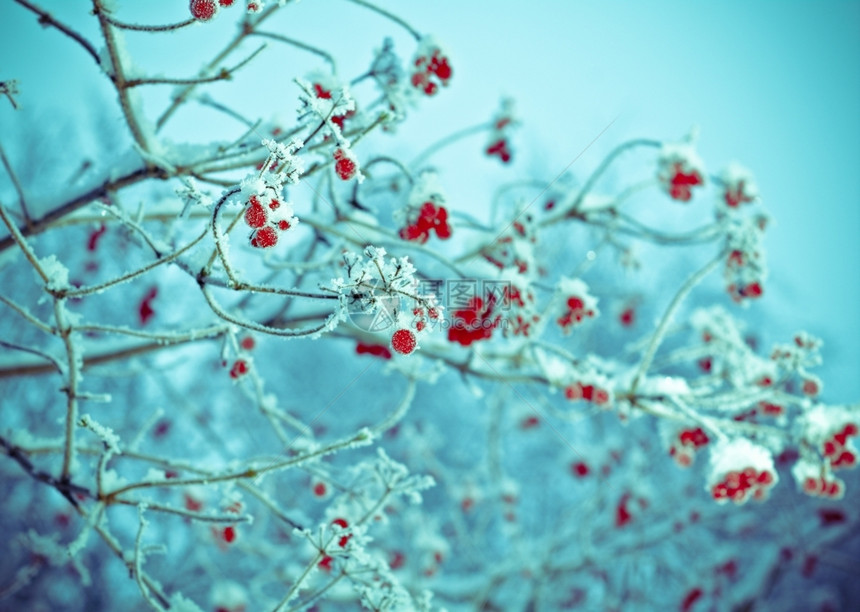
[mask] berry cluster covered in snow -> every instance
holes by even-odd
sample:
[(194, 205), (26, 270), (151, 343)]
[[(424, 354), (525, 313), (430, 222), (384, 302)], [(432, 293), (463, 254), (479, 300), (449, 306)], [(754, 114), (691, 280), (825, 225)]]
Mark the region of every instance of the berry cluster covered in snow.
[(405, 226), (399, 230), (399, 234), (402, 239), (422, 243), (426, 243), (433, 231), (438, 238), (444, 240), (451, 237), (452, 230), (448, 217), (448, 212), (445, 206), (445, 197), (438, 183), (438, 179), (435, 173), (427, 172), (417, 178), (410, 192), (406, 209), (397, 214), (405, 219)]
[(434, 95), (438, 90), (439, 86), (447, 87), (452, 76), (452, 68), (447, 54), (433, 37), (427, 36), (421, 38), (412, 63), (411, 85), (428, 96)]
[(594, 319), (599, 313), (597, 306), (597, 298), (590, 294), (587, 285), (580, 279), (563, 278), (559, 281), (557, 291), (563, 301), (562, 308), (562, 314), (558, 317), (556, 322), (564, 333), (568, 333), (573, 329), (590, 319)]
[(489, 136), (489, 142), (485, 149), (485, 153), (489, 156), (498, 156), (503, 163), (509, 163), (512, 158), (512, 153), (510, 147), (510, 133), (512, 128), (516, 126), (516, 120), (514, 114), (513, 100), (509, 98), (502, 99), (501, 109), (497, 113), (492, 122), (492, 129)]
[(706, 175), (703, 162), (691, 144), (687, 143), (663, 144), (658, 160), (658, 179), (661, 185), (671, 198), (683, 202), (688, 202), (692, 197), (692, 188), (704, 186)]
[(721, 503), (729, 501), (741, 504), (752, 498), (758, 501), (766, 499), (770, 490), (778, 480), (771, 453), (766, 449), (742, 437), (733, 440), (720, 442), (711, 449), (710, 472), (708, 480), (708, 489), (714, 499)]

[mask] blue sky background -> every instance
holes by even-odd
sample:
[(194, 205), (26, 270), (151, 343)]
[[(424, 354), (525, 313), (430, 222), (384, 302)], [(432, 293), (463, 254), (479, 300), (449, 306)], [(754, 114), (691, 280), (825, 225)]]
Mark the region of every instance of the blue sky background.
[[(765, 300), (754, 305), (749, 315), (765, 324), (767, 342), (784, 339), (800, 328), (825, 338), (826, 402), (856, 401), (860, 393), (856, 372), (860, 357), (860, 241), (860, 112), (860, 2), (724, 2), (707, 6), (676, 2), (464, 2), (441, 0), (431, 4), (380, 2), (424, 32), (435, 34), (448, 47), (455, 73), (450, 88), (425, 104), (391, 144), (407, 154), (445, 134), (438, 126), (462, 127), (487, 120), (503, 94), (515, 97), (522, 125), (515, 138), (516, 164), (503, 168), (493, 160), (475, 161), (475, 148), (484, 144), (483, 135), (454, 147), (437, 160), (452, 199), (483, 207), (496, 185), (515, 176), (556, 177), (610, 122), (612, 126), (569, 169), (581, 178), (613, 147), (630, 137), (681, 138), (693, 124), (700, 126), (699, 151), (712, 172), (737, 159), (755, 172), (765, 204), (775, 219), (766, 241), (771, 272)], [(40, 130), (48, 120), (60, 131), (69, 103), (80, 105), (81, 120), (69, 146), (77, 150), (99, 146), (84, 134), (94, 121), (105, 125), (109, 117), (92, 115), (99, 99), (109, 99), (108, 85), (87, 56), (56, 31), (39, 29), (32, 16), (8, 1), (0, 7), (0, 78), (20, 78), (22, 112), (15, 114), (5, 105), (0, 111), (0, 135)], [(338, 0), (307, 0), (290, 9), (298, 26), (292, 36), (327, 47), (338, 59), (341, 75), (356, 75), (369, 65), (369, 49), (379, 46), (383, 36), (393, 33), (398, 51), (408, 59), (415, 45), (408, 34), (363, 8)], [(295, 99), (291, 66), (271, 66), (264, 53), (242, 78), (212, 87), (223, 99), (253, 106), (253, 96), (284, 96), (287, 119)], [(129, 34), (129, 46), (143, 67), (153, 66), (174, 76), (192, 73), (200, 56), (170, 46), (170, 35), (153, 47), (148, 38)], [(180, 20), (188, 14), (184, 0), (119, 3), (121, 16), (150, 23)], [(233, 27), (239, 14), (227, 10), (214, 22), (197, 27), (196, 44), (216, 48)], [(95, 21), (81, 9), (87, 1), (41, 3), (89, 34)], [(187, 115), (171, 127), (199, 132), (202, 120)], [(147, 109), (155, 114), (169, 92), (163, 87), (147, 100)], [(36, 57), (15, 51), (32, 45), (35, 36), (43, 53)], [(0, 182), (7, 194), (6, 176)]]

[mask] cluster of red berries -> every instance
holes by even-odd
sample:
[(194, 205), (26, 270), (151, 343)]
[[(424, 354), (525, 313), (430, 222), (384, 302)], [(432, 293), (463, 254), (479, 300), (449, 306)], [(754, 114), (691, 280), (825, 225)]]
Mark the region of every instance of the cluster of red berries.
[(582, 400), (591, 402), (599, 406), (604, 406), (608, 404), (610, 400), (610, 395), (609, 391), (593, 384), (589, 384), (584, 382), (576, 382), (565, 387), (564, 392), (565, 398), (572, 401), (577, 401)]
[(358, 165), (356, 159), (350, 150), (343, 148), (337, 148), (334, 152), (333, 157), (335, 161), (335, 171), (339, 178), (344, 181), (349, 180), (355, 176), (358, 169)]
[(453, 311), (452, 324), (448, 331), (448, 337), (449, 341), (458, 343), (467, 347), (476, 341), (490, 339), (493, 331), (500, 323), (501, 316), (493, 313), (496, 303), (495, 295), (488, 295), (486, 300), (476, 296), (470, 299), (465, 309)]
[(756, 263), (755, 261), (758, 257), (758, 253), (746, 253), (738, 249), (734, 249), (729, 254), (726, 263), (725, 277), (735, 279), (728, 283), (726, 289), (732, 299), (737, 303), (741, 302), (744, 299), (755, 299), (761, 297), (763, 293), (763, 289), (760, 281), (756, 280), (749, 282), (744, 282), (740, 279), (745, 274), (744, 267), (751, 263)]
[(435, 231), (437, 236), (442, 240), (450, 238), (452, 231), (448, 221), (448, 213), (444, 206), (434, 204), (433, 202), (427, 201), (419, 209), (417, 219), (400, 230), (399, 234), (402, 239), (422, 243), (426, 243), (430, 236), (431, 232)]
[[(231, 379), (236, 380), (246, 375), (250, 370), (250, 365), (249, 360), (241, 357), (234, 361), (230, 369), (229, 374)], [(254, 338), (250, 336), (245, 336), (240, 340), (239, 345), (242, 351), (250, 351), (254, 349), (256, 344)], [(223, 365), (227, 365), (225, 361)]]
[(434, 95), (438, 90), (438, 85), (447, 86), (452, 75), (452, 70), (448, 59), (439, 48), (430, 44), (424, 53), (419, 54), (414, 61), (414, 70), (411, 76), (411, 82), (413, 86), (429, 96)]
[(250, 245), (257, 248), (269, 248), (277, 245), (278, 231), (287, 231), (292, 227), (289, 220), (277, 212), (282, 206), (281, 202), (275, 198), (268, 198), (268, 203), (263, 196), (252, 195), (247, 204), (244, 216), (245, 223), (254, 230), (250, 236)]
[(494, 117), (489, 142), (485, 150), (486, 154), (489, 156), (497, 155), (503, 163), (509, 163), (513, 157), (509, 146), (509, 134), (512, 128), (515, 124), (513, 116), (513, 102), (509, 99), (502, 100), (501, 108)]
[(235, 380), (247, 374), (249, 370), (249, 366), (247, 361), (243, 359), (237, 359), (232, 365), (229, 374), (230, 378)]
[(503, 328), (504, 336), (519, 336), (528, 337), (532, 330), (532, 326), (540, 322), (540, 317), (534, 309), (535, 298), (532, 292), (527, 289), (523, 290), (512, 283), (504, 289), (503, 303), (509, 311), (508, 318), (508, 325)]
[(700, 186), (704, 184), (704, 178), (698, 169), (687, 167), (684, 163), (676, 162), (670, 165), (668, 172), (661, 173), (660, 178), (671, 198), (681, 201), (686, 202), (690, 200), (692, 196), (692, 188), (696, 186)]
[(723, 195), (724, 200), (727, 206), (731, 208), (736, 208), (740, 206), (740, 204), (754, 201), (752, 195), (746, 191), (745, 180), (740, 180), (736, 183), (726, 185)]
[[(333, 557), (325, 554), (318, 564), (318, 567), (327, 572), (330, 572), (332, 568)], [(335, 518), (331, 523), (332, 525), (336, 525), (342, 529), (347, 529), (349, 525), (348, 521), (343, 518)], [(345, 549), (353, 534), (347, 534), (339, 537), (338, 540), (338, 546)]]
[(682, 429), (677, 436), (677, 442), (670, 447), (670, 454), (680, 466), (685, 467), (691, 466), (695, 452), (708, 444), (710, 439), (701, 427), (694, 427), (696, 428)]
[(519, 274), (526, 274), (529, 270), (528, 253), (532, 252), (530, 248), (523, 249), (519, 246), (524, 242), (537, 244), (537, 236), (534, 230), (533, 218), (529, 213), (521, 216), (510, 225), (501, 236), (486, 250), (482, 252), (483, 257), (489, 262), (501, 270), (508, 268), (515, 268)]
[(189, 8), (192, 17), (200, 21), (208, 21), (215, 17), (220, 7), (229, 7), (234, 4), (234, 0), (191, 0)]
[(565, 333), (569, 332), (573, 327), (581, 323), (587, 318), (593, 318), (595, 315), (594, 309), (586, 307), (586, 303), (581, 297), (575, 296), (569, 296), (566, 301), (566, 309), (563, 315), (557, 319), (557, 322)]
[(510, 150), (507, 138), (503, 137), (492, 142), (485, 150), (485, 151), (488, 156), (498, 155), (500, 159), (503, 163), (509, 163), (512, 158), (512, 154)]
[(747, 467), (742, 470), (727, 472), (721, 481), (712, 486), (711, 493), (714, 499), (720, 501), (731, 500), (737, 504), (741, 504), (751, 497), (757, 500), (766, 499), (770, 488), (775, 484), (774, 474), (768, 470), (759, 471), (752, 467)]
[(810, 476), (804, 479), (803, 484), (803, 491), (808, 495), (833, 499), (840, 499), (844, 493), (844, 483), (840, 480), (822, 475), (819, 477), (814, 477)]
[(739, 303), (746, 299), (756, 299), (762, 296), (763, 292), (763, 287), (759, 281), (752, 281), (754, 282), (744, 284), (738, 283), (731, 283), (725, 288), (734, 302)]
[(759, 193), (753, 177), (749, 171), (735, 163), (728, 166), (723, 172), (720, 178), (723, 187), (722, 198), (728, 209), (738, 209), (742, 203), (746, 203), (753, 202)]
[(842, 468), (851, 468), (857, 465), (857, 454), (847, 448), (848, 442), (848, 438), (858, 435), (858, 426), (853, 423), (846, 423), (842, 429), (837, 431), (829, 438), (823, 442), (822, 449), (823, 455), (833, 469)]
[(429, 320), (438, 320), (440, 316), (439, 309), (431, 307), (426, 309), (420, 306), (413, 309), (413, 315), (415, 318), (413, 322), (413, 326), (418, 332), (422, 332), (427, 326)]
[[(344, 124), (345, 120), (354, 117), (356, 113), (353, 109), (345, 113), (336, 115), (332, 115), (331, 119), (332, 123), (337, 124), (342, 132), (344, 129)], [(326, 89), (321, 83), (314, 83), (312, 87), (317, 98), (329, 100), (332, 99), (332, 93), (330, 89)]]

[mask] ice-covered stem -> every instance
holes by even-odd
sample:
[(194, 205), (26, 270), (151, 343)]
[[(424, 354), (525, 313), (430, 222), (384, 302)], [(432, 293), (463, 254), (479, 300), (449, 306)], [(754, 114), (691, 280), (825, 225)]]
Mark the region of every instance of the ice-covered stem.
[(296, 580), (286, 594), (273, 610), (273, 612), (279, 612), (297, 596), (300, 589), (310, 573), (324, 557), (323, 552), (317, 552), (316, 554), (310, 562), (305, 568), (301, 575)]
[(75, 434), (77, 423), (78, 384), (80, 363), (75, 343), (72, 337), (73, 327), (68, 323), (64, 300), (54, 298), (54, 312), (57, 328), (57, 332), (63, 343), (67, 358), (66, 370), (67, 382), (63, 390), (67, 397), (65, 431), (65, 441), (61, 477), (62, 482), (69, 479), (74, 459), (75, 447)]
[(51, 474), (36, 468), (30, 459), (28, 451), (12, 443), (4, 437), (0, 435), (0, 448), (2, 452), (15, 461), (31, 478), (54, 488), (74, 506), (78, 507), (78, 503), (74, 496), (78, 494), (93, 498), (93, 494), (88, 488), (75, 484), (69, 480), (63, 481)]
[(317, 590), (304, 598), (300, 603), (289, 608), (287, 612), (299, 612), (307, 609), (317, 600), (328, 591), (334, 587), (349, 574), (343, 571)]
[[(221, 209), (230, 197), (240, 192), (240, 188), (233, 188), (222, 195), (214, 206), (211, 221), (211, 226), (217, 254), (221, 261), (231, 285), (236, 283), (237, 281), (225, 253), (223, 245), (223, 237), (218, 222), (219, 213)], [(205, 276), (209, 274), (213, 261), (211, 257), (205, 268), (201, 271), (201, 275)], [(233, 219), (230, 229), (234, 227), (240, 215)]]
[(54, 27), (71, 38), (85, 49), (100, 67), (101, 62), (98, 54), (92, 44), (80, 34), (56, 19), (50, 14), (28, 0), (14, 0), (15, 2), (38, 15), (40, 24), (47, 27)]
[(355, 3), (365, 7), (383, 16), (406, 29), (415, 39), (416, 41), (420, 41), (422, 37), (420, 33), (416, 30), (403, 19), (365, 0), (349, 0)]
[(443, 149), (461, 140), (494, 128), (494, 122), (485, 122), (459, 130), (446, 136), (431, 144), (414, 158), (409, 165), (414, 168), (418, 167), (433, 155)]
[[(150, 178), (157, 178), (164, 179), (168, 178), (166, 171), (160, 168), (144, 167), (133, 171), (116, 179), (106, 178), (95, 187), (50, 211), (37, 219), (33, 220), (31, 224), (19, 229), (19, 234), (23, 236), (31, 236), (45, 231), (56, 221), (95, 201), (109, 193), (137, 183)], [(16, 243), (14, 236), (10, 236), (0, 240), (0, 253)]]
[(635, 395), (638, 385), (647, 372), (658, 348), (664, 337), (673, 318), (685, 297), (689, 294), (692, 289), (725, 260), (726, 253), (722, 250), (718, 255), (688, 278), (673, 298), (659, 323), (643, 356), (629, 391), (630, 395)]
[(13, 244), (17, 244), (24, 254), (29, 263), (31, 264), (38, 275), (45, 284), (49, 283), (49, 278), (22, 233), (6, 212), (4, 204), (0, 201), (0, 217), (11, 233), (9, 239)]
[(14, 79), (4, 81), (0, 81), (0, 96), (4, 96), (8, 99), (14, 110), (18, 110), (18, 106), (15, 100), (14, 96), (19, 93), (17, 86), (18, 82)]
[(178, 478), (159, 481), (146, 481), (125, 485), (105, 495), (106, 499), (112, 499), (129, 491), (144, 488), (170, 487), (196, 485), (207, 485), (220, 482), (240, 481), (244, 479), (255, 479), (265, 474), (298, 466), (308, 461), (349, 448), (368, 445), (372, 442), (373, 438), (369, 430), (365, 428), (355, 434), (344, 439), (297, 456), (256, 467), (251, 467), (222, 474), (216, 474), (195, 478), (182, 479)]
[[(76, 331), (103, 331), (124, 334), (141, 337), (155, 338), (154, 342), (125, 348), (91, 356), (84, 356), (82, 370), (98, 365), (124, 359), (184, 343), (220, 337), (226, 330), (226, 326), (220, 325), (179, 335), (172, 335), (167, 333), (155, 334), (105, 326), (84, 326), (76, 327)], [(39, 364), (0, 368), (0, 379), (21, 376), (30, 376), (48, 373), (54, 371), (51, 366)]]
[(0, 346), (13, 350), (24, 352), (41, 357), (41, 358), (52, 363), (60, 374), (65, 370), (60, 362), (50, 355), (40, 350), (10, 342), (4, 340), (0, 340)]
[[(272, 15), (282, 5), (280, 2), (271, 4), (255, 17), (247, 17), (238, 34), (199, 72), (203, 76), (218, 65), (236, 49), (244, 40), (248, 36), (253, 33), (256, 27)], [(158, 119), (156, 123), (156, 132), (160, 130), (168, 120), (188, 98), (197, 86), (195, 82), (186, 86), (172, 99), (171, 103)]]
[(54, 334), (55, 330), (34, 316), (26, 309), (12, 300), (0, 294), (0, 302), (5, 304), (23, 318), (45, 333)]
[[(227, 312), (216, 302), (204, 280), (200, 279), (198, 283), (205, 299), (214, 313), (224, 320), (244, 328), (271, 335), (289, 338), (293, 338), (307, 336), (312, 336), (321, 332), (332, 325), (332, 318), (337, 317), (338, 311), (333, 311), (329, 317), (321, 324), (310, 328), (299, 330), (292, 330), (277, 328), (238, 317)], [(284, 293), (274, 289), (272, 293)], [(289, 293), (286, 295), (293, 295)]]
[(395, 410), (382, 421), (371, 429), (371, 432), (378, 437), (396, 425), (405, 415), (414, 400), (416, 388), (416, 384), (415, 380), (410, 378), (408, 381), (408, 385), (403, 398)]
[(26, 225), (30, 225), (31, 221), (26, 202), (26, 199), (21, 185), (16, 174), (13, 169), (9, 161), (1, 144), (0, 145), (0, 159), (4, 167), (12, 182), (16, 192), (18, 194), (21, 213)]
[(170, 606), (165, 607), (159, 602), (154, 599), (143, 579), (143, 565), (145, 557), (142, 547), (142, 542), (143, 534), (148, 522), (144, 517), (145, 505), (141, 503), (138, 507), (139, 513), (139, 526), (135, 541), (134, 547), (133, 574), (142, 596), (149, 606), (158, 612), (162, 612)]
[(210, 76), (204, 76), (185, 78), (172, 78), (160, 77), (140, 78), (130, 79), (125, 82), (125, 87), (130, 88), (145, 85), (154, 85), (158, 84), (175, 85), (196, 85), (203, 84), (225, 80), (230, 80), (235, 73), (250, 62), (262, 51), (267, 47), (263, 44), (249, 55), (249, 56), (231, 68), (222, 68), (217, 74)]
[(135, 506), (139, 506), (144, 503), (148, 510), (179, 516), (195, 521), (204, 523), (227, 524), (248, 523), (252, 520), (250, 515), (245, 515), (233, 513), (211, 514), (200, 512), (196, 512), (181, 508), (159, 504), (146, 500), (133, 500), (117, 499), (113, 502), (120, 505)]
[[(633, 228), (617, 226), (616, 231), (651, 241), (658, 244), (691, 244), (706, 243), (724, 235), (721, 231), (721, 223), (715, 222), (686, 232), (676, 233), (667, 233), (647, 226), (633, 217), (612, 209), (611, 212), (612, 216), (628, 224)], [(603, 225), (602, 221), (593, 223)]]
[(114, 279), (95, 285), (87, 287), (82, 287), (61, 292), (60, 295), (67, 297), (74, 298), (101, 292), (109, 287), (131, 280), (148, 272), (159, 266), (172, 262), (199, 243), (208, 233), (208, 227), (200, 235), (184, 246), (167, 255), (161, 256), (160, 254), (156, 260), (136, 270), (132, 271)]
[(567, 216), (571, 216), (575, 215), (585, 196), (590, 193), (596, 183), (603, 174), (620, 154), (630, 149), (642, 146), (657, 148), (663, 145), (659, 141), (648, 139), (636, 139), (622, 144), (617, 147), (612, 151), (607, 156), (589, 177), (583, 185), (576, 197), (566, 211), (560, 211)]
[(150, 152), (150, 144), (141, 125), (128, 93), (128, 84), (125, 74), (125, 69), (120, 53), (119, 45), (112, 26), (105, 16), (102, 0), (92, 0), (94, 13), (98, 19), (111, 65), (109, 75), (116, 88), (123, 114), (136, 144), (145, 153)]
[(256, 30), (250, 33), (256, 36), (264, 37), (290, 45), (317, 55), (321, 57), (330, 64), (332, 73), (336, 73), (336, 63), (334, 57), (324, 50), (306, 43), (288, 37), (278, 33)]
[(134, 24), (118, 21), (105, 12), (104, 17), (111, 25), (119, 29), (134, 31), (153, 32), (163, 32), (174, 31), (198, 22), (196, 18), (190, 18), (184, 21), (172, 24), (151, 26), (151, 25)]

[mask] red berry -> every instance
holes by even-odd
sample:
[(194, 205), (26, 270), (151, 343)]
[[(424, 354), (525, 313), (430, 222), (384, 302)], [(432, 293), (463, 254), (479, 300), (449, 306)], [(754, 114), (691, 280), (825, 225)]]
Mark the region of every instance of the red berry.
[(327, 487), (326, 487), (325, 483), (319, 482), (314, 485), (313, 490), (314, 495), (318, 497), (322, 497), (326, 495), (327, 491)]
[(258, 248), (269, 248), (274, 246), (277, 242), (277, 235), (274, 228), (267, 226), (255, 231), (251, 239), (251, 246)]
[(758, 298), (763, 294), (763, 290), (760, 283), (756, 281), (747, 285), (742, 292), (745, 297), (753, 298)]
[(245, 336), (240, 340), (240, 345), (243, 350), (253, 350), (255, 347), (255, 341), (253, 337), (249, 336)]
[(234, 0), (218, 0), (220, 5), (224, 7), (228, 7), (233, 5), (234, 4)]
[(409, 330), (403, 329), (398, 329), (392, 336), (391, 342), (392, 346), (396, 352), (406, 355), (411, 353), (415, 350), (417, 343), (414, 333)]
[(847, 437), (854, 436), (858, 435), (858, 426), (853, 423), (849, 423), (845, 425), (843, 431), (843, 435)]
[(139, 317), (142, 325), (146, 324), (155, 314), (152, 304), (153, 300), (157, 297), (158, 292), (157, 287), (152, 287), (147, 293), (141, 301), (139, 307)]
[(229, 544), (235, 540), (236, 536), (236, 532), (234, 527), (230, 526), (224, 528), (222, 533), (224, 541)]
[(286, 231), (287, 230), (291, 227), (288, 221), (284, 220), (280, 220), (278, 223), (278, 229), (282, 231)]
[(338, 176), (343, 180), (349, 180), (356, 174), (357, 168), (356, 164), (342, 149), (338, 149), (334, 152), (335, 166), (335, 170)]
[(524, 430), (533, 428), (539, 425), (540, 422), (538, 418), (534, 416), (530, 416), (523, 419), (520, 423), (520, 429)]
[(584, 462), (581, 461), (571, 464), (571, 469), (573, 473), (580, 477), (585, 477), (590, 471), (588, 465)]
[(207, 21), (213, 18), (217, 10), (217, 6), (215, 0), (191, 0), (190, 5), (190, 12), (193, 17), (201, 21)]
[(693, 606), (704, 594), (703, 590), (699, 587), (695, 587), (688, 592), (685, 596), (681, 603), (680, 610), (683, 612), (689, 612)]
[(325, 89), (318, 83), (314, 83), (313, 86), (317, 98), (322, 99), (331, 99), (331, 91)]
[(237, 379), (242, 376), (246, 374), (249, 370), (247, 362), (244, 360), (240, 359), (235, 362), (231, 368), (230, 373), (230, 377), (233, 379)]
[(391, 554), (391, 560), (389, 561), (389, 565), (390, 569), (395, 570), (400, 568), (404, 565), (405, 561), (405, 555), (398, 551), (393, 551)]
[(620, 321), (623, 326), (628, 327), (633, 326), (634, 320), (635, 312), (633, 308), (626, 308), (621, 314), (619, 318)]
[(267, 223), (267, 214), (264, 208), (255, 197), (252, 197), (246, 210), (244, 217), (246, 223), (249, 227), (256, 228), (261, 228)]
[(380, 344), (367, 344), (359, 341), (356, 348), (356, 354), (368, 354), (385, 359), (391, 359), (392, 355), (388, 347)]
[(87, 251), (95, 251), (98, 245), (98, 242), (101, 237), (107, 230), (107, 225), (101, 224), (98, 229), (95, 230), (90, 233), (87, 244)]

